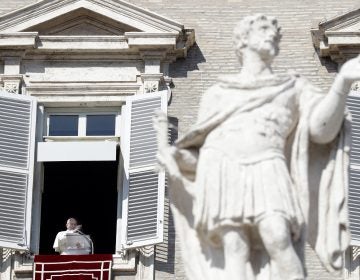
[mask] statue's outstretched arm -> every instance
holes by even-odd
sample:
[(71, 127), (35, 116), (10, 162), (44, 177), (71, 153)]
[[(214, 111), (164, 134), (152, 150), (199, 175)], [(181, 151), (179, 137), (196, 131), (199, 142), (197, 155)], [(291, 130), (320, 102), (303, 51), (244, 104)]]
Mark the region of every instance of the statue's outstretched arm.
[(360, 54), (359, 56), (346, 62), (342, 67), (335, 80), (329, 92), (315, 108), (310, 117), (310, 135), (313, 142), (320, 143), (327, 143), (331, 141), (335, 138), (339, 131), (343, 121), (346, 98), (351, 88), (353, 82), (360, 80)]

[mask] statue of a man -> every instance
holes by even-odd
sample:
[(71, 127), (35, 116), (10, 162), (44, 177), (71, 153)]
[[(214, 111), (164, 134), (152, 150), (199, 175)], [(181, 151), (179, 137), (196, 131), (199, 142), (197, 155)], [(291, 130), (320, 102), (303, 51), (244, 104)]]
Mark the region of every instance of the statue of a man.
[(280, 34), (276, 18), (260, 15), (245, 17), (236, 27), (234, 33), (236, 52), (243, 64), (239, 74), (222, 78), (204, 94), (200, 105), (197, 123), (171, 147), (166, 144), (166, 129), (161, 123), (161, 115), (155, 123), (159, 138), (159, 161), (170, 173), (170, 193), (176, 228), (180, 237), (185, 265), (189, 279), (281, 279), (285, 280), (305, 279), (303, 252), (306, 240), (312, 245), (326, 268), (331, 271), (341, 270), (343, 263), (343, 252), (347, 248), (349, 240), (346, 209), (347, 165), (348, 157), (347, 122), (344, 118), (346, 97), (353, 82), (360, 79), (360, 57), (353, 59), (344, 64), (329, 92), (324, 94), (305, 79), (295, 74), (279, 75), (272, 72), (271, 63), (279, 51)]

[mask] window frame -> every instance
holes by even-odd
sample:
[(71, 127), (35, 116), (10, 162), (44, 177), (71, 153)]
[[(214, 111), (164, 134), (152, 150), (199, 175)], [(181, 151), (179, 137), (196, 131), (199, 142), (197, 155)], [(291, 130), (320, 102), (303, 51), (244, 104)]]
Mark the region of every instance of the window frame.
[[(120, 143), (122, 119), (122, 106), (82, 107), (48, 107), (38, 104), (38, 110), (42, 113), (38, 115), (36, 130), (37, 128), (36, 136), (37, 138), (36, 143), (50, 141), (57, 141), (61, 142), (66, 141), (113, 141)], [(73, 114), (92, 115), (96, 114), (100, 115), (107, 114), (105, 115), (114, 114), (115, 116), (115, 135), (111, 136), (48, 136), (49, 130), (49, 122), (50, 116), (55, 114), (60, 115), (75, 115)], [(31, 246), (31, 253), (39, 254), (40, 238), (41, 211), (42, 205), (41, 199), (44, 189), (44, 184), (43, 180), (44, 174), (43, 162), (35, 162), (36, 171), (34, 176), (36, 183), (35, 181), (34, 197), (39, 198), (33, 204), (31, 213), (33, 217), (31, 228), (32, 235), (30, 244)], [(125, 263), (132, 267), (133, 267), (134, 256), (132, 253), (129, 257), (130, 263)], [(118, 186), (122, 185), (122, 175), (118, 174)], [(118, 189), (118, 195), (117, 199), (118, 203), (122, 200), (121, 194)], [(118, 225), (117, 224), (115, 245), (118, 237), (119, 231)], [(113, 254), (115, 256), (120, 255), (115, 246)], [(118, 172), (122, 172), (121, 163), (117, 160), (119, 167)], [(117, 208), (117, 220), (121, 217), (121, 213)], [(86, 123), (85, 121), (84, 126), (86, 133)]]
[[(67, 138), (94, 138), (120, 137), (121, 131), (121, 108), (117, 107), (110, 107), (92, 108), (86, 107), (88, 108), (62, 108), (46, 108), (45, 113), (45, 129), (44, 138), (52, 138), (56, 139)], [(50, 122), (50, 115), (79, 115), (78, 122), (78, 136), (49, 136)], [(115, 115), (115, 135), (86, 136), (86, 123), (88, 115)]]

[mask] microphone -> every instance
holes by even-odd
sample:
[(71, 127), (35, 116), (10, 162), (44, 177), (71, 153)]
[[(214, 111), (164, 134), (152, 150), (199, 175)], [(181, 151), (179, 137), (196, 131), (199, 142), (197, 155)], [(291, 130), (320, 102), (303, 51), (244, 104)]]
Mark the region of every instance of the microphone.
[(76, 232), (83, 235), (84, 233), (80, 230), (82, 229), (82, 225), (77, 225), (75, 228), (74, 232)]

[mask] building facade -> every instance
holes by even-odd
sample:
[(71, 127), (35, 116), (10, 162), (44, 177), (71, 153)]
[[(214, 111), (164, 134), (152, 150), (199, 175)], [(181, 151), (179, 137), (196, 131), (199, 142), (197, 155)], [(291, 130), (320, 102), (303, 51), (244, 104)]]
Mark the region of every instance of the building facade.
[[(33, 254), (51, 254), (53, 239), (57, 231), (62, 230), (68, 216), (76, 215), (94, 240), (95, 253), (113, 253), (112, 278), (119, 279), (186, 279), (181, 260), (181, 254), (169, 208), (164, 173), (158, 176), (151, 172), (154, 168), (155, 139), (151, 136), (151, 114), (146, 113), (156, 108), (167, 112), (172, 122), (178, 126), (178, 131), (172, 133), (172, 140), (186, 131), (195, 121), (200, 98), (207, 88), (216, 82), (218, 75), (237, 72), (240, 67), (233, 50), (232, 29), (242, 17), (255, 13), (264, 13), (277, 17), (282, 30), (280, 53), (274, 63), (274, 71), (279, 74), (294, 70), (325, 91), (329, 89), (332, 81), (342, 63), (360, 52), (360, 8), (355, 0), (302, 1), (234, 0), (201, 0), (197, 1), (153, 0), (2, 0), (0, 4), (0, 70), (1, 88), (14, 95), (11, 100), (5, 95), (0, 98), (0, 108), (4, 108), (2, 118), (9, 120), (9, 132), (0, 134), (5, 140), (0, 155), (3, 159), (0, 170), (0, 181), (9, 182), (9, 174), (20, 174), (16, 181), (22, 192), (14, 203), (25, 213), (21, 219), (12, 212), (12, 201), (2, 202), (0, 220), (7, 227), (0, 225), (0, 245), (2, 245), (1, 280), (33, 278)], [(357, 212), (356, 153), (352, 153), (349, 211), (353, 222), (353, 246), (347, 253), (346, 267), (342, 275), (331, 275), (326, 272), (309, 246), (305, 249), (309, 279), (359, 279)], [(349, 103), (350, 109), (355, 117), (358, 89), (355, 85)], [(26, 141), (26, 149), (15, 141), (5, 142), (19, 132), (19, 142)], [(16, 120), (29, 120), (25, 135)], [(141, 193), (143, 181), (151, 188)], [(4, 197), (8, 194), (4, 188), (0, 196)], [(14, 106), (25, 109), (12, 111)], [(10, 198), (19, 194), (11, 193)]]

